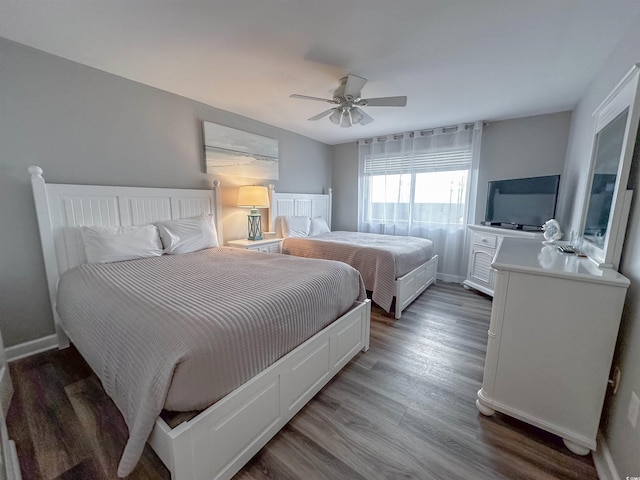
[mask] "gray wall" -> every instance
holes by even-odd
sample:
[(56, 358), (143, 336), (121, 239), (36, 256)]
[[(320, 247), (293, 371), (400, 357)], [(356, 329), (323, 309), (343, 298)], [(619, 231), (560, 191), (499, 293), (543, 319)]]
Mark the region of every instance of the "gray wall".
[[(280, 152), (280, 181), (274, 183), (280, 191), (320, 193), (331, 184), (331, 147), (296, 134), (149, 87), (5, 40), (0, 40), (0, 327), (7, 347), (54, 333), (48, 301), (43, 264), (27, 167), (31, 165), (41, 165), (47, 182), (187, 188), (210, 188), (212, 177), (204, 173), (201, 121), (206, 120), (278, 139)], [(246, 213), (234, 208), (236, 185), (233, 178), (222, 178), (223, 190), (225, 240), (246, 236)]]
[[(635, 191), (623, 251), (620, 271), (632, 281), (627, 294), (614, 362), (622, 371), (620, 387), (616, 395), (607, 398), (602, 418), (601, 429), (621, 478), (640, 475), (640, 464), (638, 458), (640, 450), (640, 422), (634, 430), (626, 418), (632, 391), (640, 396), (640, 247), (640, 189), (640, 169), (636, 152), (630, 181)], [(577, 230), (580, 224), (587, 186), (594, 126), (592, 114), (597, 107), (634, 64), (640, 61), (640, 16), (636, 20), (636, 28), (630, 28), (596, 77), (574, 110), (564, 176), (571, 183), (562, 197), (562, 210), (566, 217), (565, 221)]]
[[(477, 223), (483, 220), (486, 205), (487, 185), (488, 180), (545, 175), (562, 174), (571, 119), (571, 111), (488, 123), (483, 130), (481, 154), (479, 164), (477, 197), (475, 218)], [(333, 229), (357, 230), (357, 222), (358, 148), (356, 142), (333, 146), (333, 184), (334, 188)]]
[(477, 223), (484, 220), (488, 181), (522, 177), (562, 174), (564, 165), (571, 118), (571, 111), (551, 114), (534, 116), (503, 121), (491, 122), (483, 128), (482, 145), (479, 165), (476, 210), (475, 219)]
[(333, 197), (332, 220), (332, 229), (336, 230), (357, 231), (358, 221), (358, 146), (356, 141), (333, 146), (333, 166), (332, 171)]

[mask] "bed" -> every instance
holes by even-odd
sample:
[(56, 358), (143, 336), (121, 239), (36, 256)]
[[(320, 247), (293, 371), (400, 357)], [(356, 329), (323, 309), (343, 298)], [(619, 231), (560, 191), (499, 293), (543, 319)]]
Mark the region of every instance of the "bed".
[[(130, 435), (117, 472), (123, 477), (133, 469), (146, 439), (168, 468), (174, 480), (230, 478), (318, 392), (357, 352), (368, 349), (370, 310), (359, 273), (345, 270), (339, 262), (294, 263), (288, 257), (214, 246), (187, 254), (154, 256), (112, 263), (88, 264), (80, 226), (142, 226), (197, 216), (210, 216), (221, 235), (219, 184), (216, 180), (213, 190), (193, 190), (45, 184), (39, 167), (29, 167), (59, 348), (72, 341), (93, 369), (127, 421)], [(165, 410), (202, 410), (181, 423), (169, 425), (161, 411)], [(337, 290), (351, 292), (336, 301)], [(211, 324), (216, 324), (215, 335), (209, 335)], [(334, 283), (336, 292), (325, 290)], [(189, 390), (199, 384), (199, 391)]]
[[(433, 244), (429, 240), (412, 237), (403, 237), (355, 232), (330, 232), (332, 195), (331, 189), (325, 194), (278, 193), (271, 187), (270, 229), (277, 235), (284, 237), (281, 246), (281, 251), (286, 254), (310, 258), (321, 258), (342, 261), (358, 269), (363, 277), (367, 290), (371, 291), (373, 300), (389, 314), (395, 299), (394, 317), (399, 320), (403, 311), (430, 285), (436, 281), (438, 258), (433, 252)], [(295, 225), (291, 236), (283, 232), (283, 223), (287, 220), (295, 217), (302, 219), (309, 218), (311, 223), (311, 235), (304, 232), (304, 227)], [(314, 233), (313, 220), (320, 220), (327, 225)]]

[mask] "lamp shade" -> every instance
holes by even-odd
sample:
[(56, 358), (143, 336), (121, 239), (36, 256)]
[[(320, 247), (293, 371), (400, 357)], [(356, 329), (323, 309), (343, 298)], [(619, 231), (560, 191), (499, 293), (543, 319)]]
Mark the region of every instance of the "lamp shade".
[(352, 123), (357, 124), (361, 122), (363, 118), (363, 116), (361, 112), (357, 107), (353, 107), (350, 111)]
[(342, 110), (338, 107), (339, 108), (335, 108), (333, 113), (331, 114), (329, 118), (331, 122), (337, 125), (339, 125), (341, 120), (342, 114)]
[(237, 205), (238, 207), (259, 208), (269, 208), (269, 196), (267, 187), (263, 186), (240, 186), (238, 192), (238, 198)]
[(340, 125), (343, 128), (347, 128), (352, 126), (351, 117), (349, 111), (345, 109), (342, 115), (342, 119)]

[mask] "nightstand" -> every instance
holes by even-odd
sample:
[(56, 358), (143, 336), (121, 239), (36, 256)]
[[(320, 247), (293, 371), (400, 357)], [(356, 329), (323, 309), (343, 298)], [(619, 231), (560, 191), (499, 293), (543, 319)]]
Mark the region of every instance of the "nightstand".
[(254, 240), (256, 241), (244, 239), (229, 241), (227, 245), (230, 247), (270, 253), (280, 253), (280, 250), (282, 238), (271, 238), (273, 239)]

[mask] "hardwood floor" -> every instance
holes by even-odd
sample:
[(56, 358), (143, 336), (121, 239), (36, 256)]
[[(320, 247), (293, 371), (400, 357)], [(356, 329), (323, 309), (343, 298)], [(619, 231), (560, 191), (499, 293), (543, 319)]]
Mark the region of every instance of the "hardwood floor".
[[(290, 479), (582, 479), (598, 479), (591, 458), (570, 454), (559, 438), (500, 414), (485, 418), (477, 412), (474, 401), (481, 384), (491, 304), (488, 298), (457, 285), (440, 283), (431, 287), (395, 321), (374, 305), (372, 318), (370, 351), (359, 355), (235, 476), (237, 480)], [(73, 479), (116, 479), (116, 468), (128, 431), (114, 404), (104, 393), (99, 381), (73, 347), (66, 350), (49, 352), (10, 364), (15, 391), (8, 417), (9, 434), (16, 442), (24, 479), (68, 480)], [(148, 445), (140, 463), (129, 479), (169, 479), (169, 473)]]

